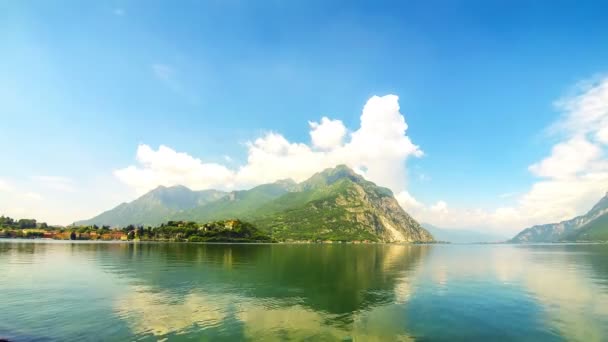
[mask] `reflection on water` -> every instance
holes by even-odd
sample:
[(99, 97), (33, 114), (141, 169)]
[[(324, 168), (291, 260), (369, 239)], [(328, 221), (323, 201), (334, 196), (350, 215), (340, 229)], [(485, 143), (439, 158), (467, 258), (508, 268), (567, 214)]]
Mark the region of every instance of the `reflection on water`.
[(58, 340), (188, 339), (192, 338), (219, 339), (310, 340), (509, 339), (600, 341), (608, 337), (608, 245), (477, 246), (473, 245), (442, 246), (364, 245), (226, 245), (23, 242), (3, 241), (0, 245), (0, 295), (0, 335), (25, 340), (43, 338)]
[[(389, 304), (398, 298), (402, 301), (408, 296), (409, 286), (399, 286), (399, 276), (403, 277), (430, 247), (392, 246), (357, 247), (349, 246), (275, 246), (209, 245), (197, 250), (186, 248), (183, 253), (176, 251), (185, 245), (164, 245), (159, 248), (172, 248), (181, 255), (180, 261), (190, 260), (186, 267), (173, 267), (165, 269), (155, 280), (156, 291), (151, 286), (130, 288), (128, 294), (119, 301), (117, 307), (120, 316), (128, 318), (134, 331), (139, 334), (151, 333), (157, 335), (203, 328), (210, 329), (222, 324), (231, 325), (229, 335), (241, 332), (241, 337), (256, 338), (315, 338), (340, 339), (356, 337), (376, 338), (387, 337), (405, 337), (403, 326), (397, 325), (368, 335), (375, 325), (368, 325), (370, 308)], [(155, 260), (160, 254), (155, 252), (159, 245), (132, 246), (131, 253), (143, 256), (146, 262), (128, 272), (134, 277), (148, 272), (147, 267), (156, 267), (167, 259)], [(196, 277), (196, 287), (184, 284), (180, 288), (188, 288), (186, 293), (176, 290), (176, 280), (187, 279), (191, 282)]]

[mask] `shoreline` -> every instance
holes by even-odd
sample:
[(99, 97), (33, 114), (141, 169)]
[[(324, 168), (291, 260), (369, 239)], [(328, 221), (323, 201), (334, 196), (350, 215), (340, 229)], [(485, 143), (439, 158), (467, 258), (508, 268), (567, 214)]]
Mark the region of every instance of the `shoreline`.
[(262, 241), (240, 242), (231, 241), (205, 242), (178, 241), (166, 240), (73, 240), (40, 238), (26, 238), (0, 237), (0, 242), (7, 242), (11, 241), (37, 243), (50, 243), (105, 244), (178, 244), (211, 245), (401, 245), (405, 246), (420, 245), (498, 245), (521, 246), (565, 245), (603, 245), (608, 244), (608, 241), (586, 241), (531, 243), (507, 243), (509, 242), (497, 243), (473, 242), (469, 243), (423, 242), (365, 242), (343, 241), (321, 241), (317, 242), (313, 241), (288, 241), (266, 242)]

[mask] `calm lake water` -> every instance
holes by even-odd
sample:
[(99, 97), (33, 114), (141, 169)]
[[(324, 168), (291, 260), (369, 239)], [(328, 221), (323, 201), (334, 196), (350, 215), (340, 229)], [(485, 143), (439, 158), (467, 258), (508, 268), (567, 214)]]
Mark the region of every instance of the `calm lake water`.
[(232, 245), (92, 243), (0, 240), (0, 336), (15, 341), (35, 341), (220, 340), (464, 340), (599, 341), (608, 339), (608, 245), (445, 245), (423, 246), (381, 245)]

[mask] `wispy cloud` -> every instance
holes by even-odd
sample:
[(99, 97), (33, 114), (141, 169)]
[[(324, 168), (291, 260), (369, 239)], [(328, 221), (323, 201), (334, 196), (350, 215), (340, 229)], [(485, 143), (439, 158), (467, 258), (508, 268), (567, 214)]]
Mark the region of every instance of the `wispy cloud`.
[(173, 90), (177, 92), (181, 91), (182, 87), (180, 83), (176, 77), (176, 71), (174, 67), (167, 64), (157, 63), (152, 65), (152, 70), (157, 79), (158, 79), (169, 87)]
[(73, 180), (69, 178), (65, 177), (57, 176), (32, 176), (31, 179), (39, 184), (44, 187), (55, 190), (65, 192), (76, 192), (76, 187)]
[(179, 76), (180, 72), (177, 68), (169, 64), (161, 63), (154, 63), (151, 67), (152, 72), (156, 78), (172, 91), (177, 94), (183, 97), (192, 104), (196, 104), (200, 103), (199, 98), (196, 94), (186, 87), (182, 81)]
[(574, 217), (590, 209), (604, 194), (608, 188), (608, 160), (605, 153), (608, 148), (608, 77), (596, 78), (578, 84), (574, 93), (556, 102), (557, 108), (561, 113), (560, 119), (546, 130), (560, 138), (545, 158), (529, 166), (529, 171), (537, 178), (527, 192), (500, 194), (501, 198), (517, 197), (517, 204), (512, 207), (504, 207), (493, 210), (454, 208), (444, 205), (443, 215), (438, 215), (432, 206), (421, 204), (408, 194), (401, 196), (400, 202), (405, 209), (411, 211), (416, 218), (439, 226), (490, 227), (509, 230), (513, 233), (525, 227), (536, 224), (556, 222)]

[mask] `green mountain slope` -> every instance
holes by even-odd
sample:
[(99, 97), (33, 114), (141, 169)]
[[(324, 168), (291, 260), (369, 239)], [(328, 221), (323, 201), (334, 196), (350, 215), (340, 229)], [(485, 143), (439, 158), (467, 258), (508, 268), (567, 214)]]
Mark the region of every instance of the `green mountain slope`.
[(123, 203), (116, 207), (90, 219), (76, 222), (75, 225), (95, 225), (125, 226), (130, 224), (139, 225), (155, 225), (164, 222), (173, 215), (182, 211), (208, 204), (226, 196), (225, 192), (215, 190), (193, 191), (183, 186), (178, 186), (168, 187), (160, 186), (137, 199), (129, 203)]
[(279, 240), (364, 240), (388, 242), (424, 242), (433, 241), (432, 235), (422, 227), (399, 206), (391, 191), (366, 180), (344, 165), (325, 170), (298, 184), (288, 180), (258, 186), (252, 189), (227, 193), (212, 190), (197, 192), (191, 191), (184, 187), (159, 188), (130, 203), (123, 204), (92, 219), (78, 223), (85, 224), (103, 224), (118, 225), (137, 224), (156, 225), (169, 220), (184, 220), (202, 222), (235, 218), (247, 220)]
[(364, 179), (345, 166), (340, 166), (320, 172), (299, 185), (300, 191), (287, 194), (261, 207), (251, 218), (260, 228), (269, 231), (276, 239), (311, 240), (348, 240), (395, 241), (432, 241), (432, 236), (404, 211), (397, 203), (390, 190), (380, 187)]
[(563, 238), (563, 241), (608, 241), (608, 213), (606, 213), (577, 229)]
[(557, 223), (533, 226), (524, 230), (515, 236), (510, 242), (519, 243), (536, 243), (566, 241), (583, 241), (608, 240), (603, 238), (606, 230), (606, 226), (608, 211), (608, 194), (605, 195), (591, 210), (584, 215), (578, 216), (572, 219)]
[(213, 220), (219, 220), (238, 217), (251, 217), (257, 212), (259, 208), (269, 202), (286, 194), (291, 191), (297, 190), (297, 184), (291, 180), (284, 180), (273, 183), (260, 185), (249, 190), (238, 191), (234, 191), (219, 199), (203, 206), (199, 206), (182, 212), (177, 212), (172, 215), (172, 219), (197, 221), (202, 222)]

